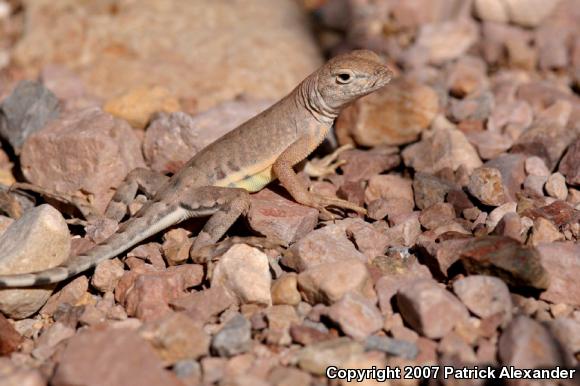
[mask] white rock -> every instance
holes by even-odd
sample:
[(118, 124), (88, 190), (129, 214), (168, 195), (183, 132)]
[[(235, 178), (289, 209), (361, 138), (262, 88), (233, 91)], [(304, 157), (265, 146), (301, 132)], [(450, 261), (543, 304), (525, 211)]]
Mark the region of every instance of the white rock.
[(503, 0), (509, 12), (510, 20), (514, 23), (524, 27), (533, 27), (537, 26), (553, 11), (559, 0)]
[(481, 19), (485, 21), (490, 21), (502, 23), (507, 23), (509, 20), (509, 14), (505, 2), (502, 0), (474, 0), (474, 10), (476, 15)]
[[(70, 235), (66, 222), (60, 213), (51, 206), (45, 204), (27, 211), (24, 215), (9, 227), (0, 237), (0, 275), (34, 272), (39, 271), (59, 265), (68, 259), (70, 251)], [(14, 319), (26, 318), (36, 312), (47, 301), (55, 285), (25, 289), (0, 289), (0, 311)]]
[(267, 255), (257, 249), (244, 244), (236, 244), (224, 254), (216, 265), (211, 282), (211, 286), (218, 285), (222, 285), (235, 295), (243, 303), (253, 303), (271, 305), (271, 277), (269, 269), (269, 263)]

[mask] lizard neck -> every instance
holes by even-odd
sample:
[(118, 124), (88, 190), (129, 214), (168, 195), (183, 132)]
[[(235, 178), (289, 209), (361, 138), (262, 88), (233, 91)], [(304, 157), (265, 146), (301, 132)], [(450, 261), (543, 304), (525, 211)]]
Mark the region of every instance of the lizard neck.
[(332, 124), (339, 114), (340, 110), (329, 106), (324, 100), (317, 87), (317, 83), (316, 72), (304, 80), (297, 88), (297, 103), (311, 114), (315, 120), (323, 124), (331, 126)]

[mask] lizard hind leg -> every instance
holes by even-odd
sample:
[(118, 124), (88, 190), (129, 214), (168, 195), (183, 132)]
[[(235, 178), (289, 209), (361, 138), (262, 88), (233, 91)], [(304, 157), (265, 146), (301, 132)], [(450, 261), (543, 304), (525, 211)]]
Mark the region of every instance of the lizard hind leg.
[(146, 194), (150, 199), (169, 178), (161, 173), (145, 168), (139, 167), (134, 169), (125, 177), (124, 181), (120, 184), (106, 209), (105, 217), (120, 222), (125, 216), (131, 203), (139, 190)]
[(193, 191), (190, 198), (182, 201), (181, 205), (188, 213), (188, 217), (198, 217), (212, 215), (210, 217), (196, 238), (190, 250), (190, 256), (194, 262), (203, 262), (203, 259), (199, 252), (206, 246), (216, 243), (227, 231), (240, 216), (248, 211), (250, 204), (249, 194), (245, 189), (217, 187), (210, 186), (197, 189)]

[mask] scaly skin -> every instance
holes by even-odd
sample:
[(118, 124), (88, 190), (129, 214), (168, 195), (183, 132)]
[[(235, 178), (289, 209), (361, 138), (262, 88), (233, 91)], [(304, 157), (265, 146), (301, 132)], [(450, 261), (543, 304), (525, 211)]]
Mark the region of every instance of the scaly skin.
[[(292, 167), (307, 157), (324, 139), (342, 108), (349, 103), (382, 87), (390, 81), (392, 73), (372, 51), (355, 51), (333, 58), (303, 81), (288, 95), (265, 111), (239, 126), (202, 150), (186, 163), (182, 169), (168, 180), (139, 212), (122, 224), (114, 235), (85, 253), (71, 258), (61, 266), (34, 273), (0, 276), (0, 287), (21, 287), (43, 285), (62, 281), (95, 266), (101, 261), (112, 258), (147, 238), (190, 217), (211, 216), (193, 244), (192, 253), (219, 240), (235, 220), (249, 209), (249, 193), (258, 191), (277, 178), (297, 202), (316, 208), (328, 215), (325, 206), (334, 206), (365, 213), (364, 209), (341, 199), (316, 195), (308, 191), (294, 171)], [(118, 197), (118, 201), (127, 202), (127, 198)]]

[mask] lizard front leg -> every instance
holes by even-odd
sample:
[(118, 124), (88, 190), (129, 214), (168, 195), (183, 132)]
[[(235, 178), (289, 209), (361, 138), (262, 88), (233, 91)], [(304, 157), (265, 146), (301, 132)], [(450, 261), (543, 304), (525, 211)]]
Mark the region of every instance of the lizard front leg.
[(273, 170), (282, 185), (298, 203), (318, 209), (321, 213), (327, 217), (333, 218), (334, 216), (325, 208), (328, 206), (335, 206), (341, 208), (349, 209), (361, 214), (366, 214), (366, 210), (348, 201), (333, 197), (319, 195), (308, 191), (293, 169), (294, 165), (306, 158), (319, 142), (315, 137), (307, 136), (303, 136), (290, 145), (278, 158), (273, 165)]

